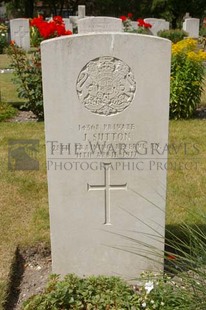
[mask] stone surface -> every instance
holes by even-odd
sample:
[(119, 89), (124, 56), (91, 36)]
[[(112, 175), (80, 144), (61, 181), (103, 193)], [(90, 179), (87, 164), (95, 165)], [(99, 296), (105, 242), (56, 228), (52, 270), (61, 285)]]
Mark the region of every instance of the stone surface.
[(187, 18), (183, 23), (183, 30), (184, 30), (188, 33), (189, 37), (196, 38), (200, 37), (199, 36), (199, 30), (200, 20), (196, 18)]
[(151, 24), (152, 26), (153, 27), (149, 30), (151, 31), (153, 35), (157, 35), (158, 31), (163, 30), (168, 30), (169, 28), (169, 22), (167, 22), (167, 21), (163, 19), (151, 18), (147, 18), (145, 19), (144, 20), (144, 21)]
[(15, 42), (18, 46), (24, 48), (22, 49), (28, 50), (30, 47), (30, 36), (29, 23), (29, 19), (21, 18), (17, 18), (19, 19), (14, 19), (10, 20), (10, 26), (11, 36), (11, 40)]
[(85, 5), (78, 5), (78, 18), (79, 18), (82, 19), (80, 18), (85, 18), (86, 14), (86, 9)]
[(96, 274), (118, 275), (128, 280), (137, 276), (144, 270), (155, 270), (163, 268), (164, 234), (165, 224), (166, 171), (167, 155), (165, 150), (168, 137), (170, 57), (171, 41), (155, 37), (124, 33), (102, 33), (96, 34), (76, 35), (49, 40), (41, 43), (42, 59), (47, 160), (53, 272), (60, 274), (75, 273), (80, 276)]
[(191, 18), (190, 13), (188, 12), (186, 12), (183, 18), (183, 20), (190, 18)]
[(86, 12), (86, 8), (85, 5), (78, 5), (78, 7), (77, 16), (70, 16), (69, 19), (72, 25), (72, 27), (76, 29), (77, 27), (77, 23), (79, 19), (81, 19), (85, 18), (86, 14), (85, 16)]
[(86, 17), (88, 18), (80, 19), (78, 21), (78, 33), (81, 34), (87, 33), (102, 32), (123, 32), (122, 20), (118, 18), (108, 17)]
[(133, 29), (137, 30), (138, 29), (138, 25), (137, 21), (131, 21), (131, 25), (133, 28)]
[(73, 32), (73, 26), (69, 18), (63, 18), (63, 19), (65, 26), (66, 30), (69, 30)]

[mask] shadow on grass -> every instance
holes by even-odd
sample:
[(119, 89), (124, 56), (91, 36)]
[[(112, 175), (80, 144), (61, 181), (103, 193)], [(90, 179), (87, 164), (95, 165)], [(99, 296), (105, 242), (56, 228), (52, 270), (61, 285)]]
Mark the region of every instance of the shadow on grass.
[(24, 269), (24, 264), (25, 262), (23, 257), (20, 252), (19, 248), (17, 247), (15, 254), (15, 255), (11, 269), (10, 281), (7, 292), (7, 299), (4, 306), (4, 310), (10, 310), (14, 309), (15, 306), (18, 300), (18, 299), (20, 292), (20, 285), (23, 277)]

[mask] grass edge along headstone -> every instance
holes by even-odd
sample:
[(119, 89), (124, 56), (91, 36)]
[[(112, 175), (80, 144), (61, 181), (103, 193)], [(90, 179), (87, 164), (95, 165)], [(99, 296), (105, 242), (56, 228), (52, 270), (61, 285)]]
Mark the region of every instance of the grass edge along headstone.
[(127, 280), (137, 277), (142, 271), (155, 271), (163, 269), (165, 218), (166, 177), (169, 107), (169, 90), (171, 41), (156, 37), (124, 33), (99, 33), (95, 34), (77, 35), (48, 40), (41, 44), (45, 121), (48, 184), (53, 272), (62, 275), (73, 273), (82, 276), (102, 274), (120, 276)]

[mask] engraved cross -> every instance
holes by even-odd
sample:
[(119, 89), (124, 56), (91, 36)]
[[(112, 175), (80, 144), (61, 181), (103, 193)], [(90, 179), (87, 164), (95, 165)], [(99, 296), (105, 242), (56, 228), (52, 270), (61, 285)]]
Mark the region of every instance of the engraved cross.
[(113, 190), (127, 190), (127, 183), (124, 184), (114, 185), (110, 183), (110, 170), (111, 164), (109, 163), (104, 163), (104, 184), (102, 185), (91, 185), (87, 184), (87, 189), (88, 191), (93, 190), (102, 190), (104, 191), (105, 201), (105, 225), (111, 225), (110, 208), (110, 191)]

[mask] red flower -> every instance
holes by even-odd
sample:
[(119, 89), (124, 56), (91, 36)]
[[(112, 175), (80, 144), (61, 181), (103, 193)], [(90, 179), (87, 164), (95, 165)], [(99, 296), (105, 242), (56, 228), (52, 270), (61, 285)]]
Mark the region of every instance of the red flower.
[(64, 24), (64, 22), (61, 16), (55, 16), (54, 15), (53, 20), (56, 24)]
[(139, 19), (137, 20), (138, 24), (138, 27), (150, 28), (153, 26), (149, 23), (146, 23), (143, 19)]
[(125, 16), (120, 16), (120, 18), (123, 22), (127, 20), (127, 17)]
[(56, 24), (56, 28), (55, 26), (56, 29), (55, 29), (58, 35), (59, 36), (64, 35), (66, 31), (65, 28), (65, 26), (61, 24)]
[(144, 25), (144, 20), (143, 19), (139, 19), (137, 20), (138, 24), (139, 27), (143, 27)]
[(43, 21), (43, 17), (41, 16), (37, 17), (39, 18), (34, 18), (30, 20), (30, 26), (36, 26), (38, 28), (41, 24)]
[(71, 35), (73, 33), (69, 30), (66, 30), (64, 35)]
[(153, 26), (149, 23), (144, 23), (144, 27), (147, 28), (151, 28)]
[(65, 26), (65, 25), (61, 16), (56, 16), (50, 21), (45, 21), (42, 16), (37, 17), (39, 18), (35, 18), (30, 21), (30, 25), (37, 28), (41, 37), (44, 39), (47, 39), (55, 37), (65, 35), (69, 35), (73, 33), (70, 31), (66, 31)]
[(132, 19), (133, 15), (132, 13), (128, 13), (128, 15), (127, 15), (129, 19)]

